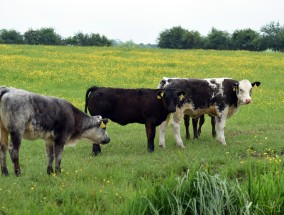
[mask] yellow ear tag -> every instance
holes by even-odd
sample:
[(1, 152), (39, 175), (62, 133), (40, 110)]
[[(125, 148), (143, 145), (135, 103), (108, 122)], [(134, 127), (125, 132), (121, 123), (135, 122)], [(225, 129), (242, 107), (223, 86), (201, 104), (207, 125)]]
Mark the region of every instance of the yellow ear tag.
[(182, 93), (179, 97), (180, 101), (184, 99), (184, 95)]
[(237, 91), (238, 87), (237, 86), (233, 86), (233, 91)]
[(103, 123), (105, 122), (101, 122), (100, 127), (101, 128), (106, 128), (106, 124)]
[(157, 98), (160, 99), (163, 97), (164, 93), (165, 92), (161, 92), (160, 95), (157, 95)]

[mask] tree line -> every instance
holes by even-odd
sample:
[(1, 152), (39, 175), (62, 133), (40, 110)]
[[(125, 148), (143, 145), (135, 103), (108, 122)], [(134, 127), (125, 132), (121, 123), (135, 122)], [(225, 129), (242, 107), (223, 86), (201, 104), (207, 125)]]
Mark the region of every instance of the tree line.
[(55, 32), (54, 28), (43, 28), (35, 30), (30, 29), (23, 34), (15, 30), (10, 30), (4, 29), (0, 30), (0, 44), (20, 44), (43, 45), (64, 45), (87, 46), (117, 46), (117, 45), (129, 47), (154, 47), (174, 49), (205, 49), (228, 50), (240, 50), (261, 51), (269, 49), (276, 51), (284, 51), (284, 26), (282, 26), (277, 22), (271, 22), (261, 28), (259, 32), (251, 29), (247, 29), (235, 30), (231, 35), (226, 31), (219, 30), (213, 27), (207, 36), (203, 36), (197, 31), (190, 31), (179, 26), (174, 27), (162, 31), (157, 39), (157, 45), (146, 44), (148, 45), (140, 44), (135, 44), (131, 41), (124, 43), (118, 43), (114, 40), (110, 40), (106, 36), (92, 33), (90, 34), (85, 34), (81, 32), (67, 38), (63, 38)]
[(215, 28), (211, 29), (207, 36), (203, 36), (197, 31), (190, 31), (185, 29), (180, 26), (174, 27), (166, 30), (160, 33), (158, 40), (158, 47), (162, 48), (177, 49), (205, 49), (228, 50), (240, 50), (261, 51), (265, 50), (270, 49), (274, 51), (284, 51), (284, 26), (282, 26), (277, 22), (270, 22), (270, 23), (261, 27), (260, 32), (255, 31), (251, 29), (236, 30), (231, 34), (225, 31), (219, 30)]
[(89, 46), (111, 46), (112, 42), (106, 36), (98, 34), (90, 33), (92, 34), (84, 34), (80, 32), (74, 35), (64, 39), (58, 34), (55, 32), (54, 28), (43, 28), (35, 30), (30, 29), (23, 34), (15, 30), (10, 30), (4, 29), (0, 30), (0, 43), (5, 44), (19, 44), (42, 45), (68, 45)]

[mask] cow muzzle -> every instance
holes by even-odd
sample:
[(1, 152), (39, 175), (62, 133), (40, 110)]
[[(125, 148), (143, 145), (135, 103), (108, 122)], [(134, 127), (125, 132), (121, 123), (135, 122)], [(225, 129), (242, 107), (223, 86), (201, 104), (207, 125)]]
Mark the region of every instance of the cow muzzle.
[(172, 108), (168, 108), (168, 110), (171, 114), (172, 113), (176, 112), (176, 107), (170, 107)]
[(103, 144), (108, 144), (110, 142), (110, 138), (108, 137), (107, 137), (100, 143)]
[(249, 104), (253, 101), (250, 99), (246, 99), (244, 103), (247, 104)]

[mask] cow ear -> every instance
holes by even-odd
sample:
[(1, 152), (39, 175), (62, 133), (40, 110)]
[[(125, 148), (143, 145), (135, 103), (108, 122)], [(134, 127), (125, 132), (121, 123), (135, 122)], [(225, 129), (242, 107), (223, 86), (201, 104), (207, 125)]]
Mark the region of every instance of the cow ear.
[(252, 85), (253, 87), (256, 86), (258, 87), (261, 83), (259, 82), (253, 82)]
[(162, 99), (162, 98), (164, 95), (164, 91), (158, 91), (157, 93), (157, 97), (158, 99)]
[(99, 127), (104, 129), (105, 127), (106, 129), (106, 124), (108, 123), (108, 119), (102, 119), (102, 120)]
[(234, 83), (233, 87), (233, 91), (238, 91), (239, 83)]
[(103, 118), (99, 115), (95, 116), (92, 116), (93, 121), (92, 125), (93, 123), (93, 126), (100, 126), (102, 119)]
[(184, 91), (180, 91), (181, 92), (178, 92), (179, 99), (181, 102), (184, 98), (186, 94)]

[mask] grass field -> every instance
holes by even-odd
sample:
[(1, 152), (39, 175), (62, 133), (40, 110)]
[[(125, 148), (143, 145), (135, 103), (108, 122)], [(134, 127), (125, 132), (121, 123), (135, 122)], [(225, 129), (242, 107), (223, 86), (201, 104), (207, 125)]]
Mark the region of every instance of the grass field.
[[(233, 184), (239, 184), (243, 194), (250, 203), (246, 214), (281, 214), (284, 210), (284, 173), (283, 169), (284, 131), (284, 55), (280, 53), (234, 51), (192, 50), (188, 51), (176, 50), (74, 47), (32, 46), (0, 45), (0, 84), (24, 89), (38, 93), (65, 98), (82, 110), (84, 109), (84, 100), (86, 89), (92, 85), (129, 88), (156, 88), (162, 77), (192, 77), (196, 78), (229, 77), (240, 80), (261, 81), (261, 86), (253, 89), (253, 103), (240, 109), (238, 113), (227, 121), (225, 132), (227, 147), (218, 144), (211, 136), (209, 119), (207, 116), (200, 139), (186, 141), (184, 128), (182, 132), (186, 148), (182, 150), (176, 147), (170, 126), (169, 126), (166, 139), (167, 149), (158, 148), (158, 131), (155, 140), (155, 153), (148, 153), (144, 126), (139, 124), (123, 126), (110, 122), (107, 129), (112, 142), (102, 147), (102, 154), (96, 157), (91, 154), (91, 144), (81, 141), (74, 147), (65, 147), (62, 162), (62, 174), (58, 176), (47, 176), (46, 171), (45, 147), (42, 140), (34, 141), (23, 141), (20, 152), (20, 162), (23, 173), (21, 177), (14, 176), (11, 162), (8, 156), (9, 177), (0, 176), (0, 214), (140, 214), (148, 206), (140, 199), (148, 199), (153, 207), (152, 195), (162, 185), (171, 189), (188, 172), (188, 180), (192, 180), (200, 172), (204, 172)], [(153, 214), (162, 214), (162, 208), (154, 208)], [(173, 214), (183, 214), (181, 211)]]

